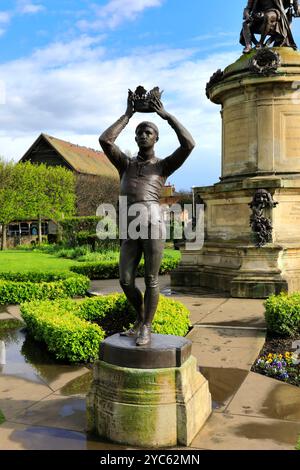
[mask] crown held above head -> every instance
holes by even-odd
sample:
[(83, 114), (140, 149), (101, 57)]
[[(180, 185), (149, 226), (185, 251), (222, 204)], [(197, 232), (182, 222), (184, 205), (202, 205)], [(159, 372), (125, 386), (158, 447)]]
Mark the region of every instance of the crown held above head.
[(147, 113), (154, 112), (151, 106), (151, 100), (155, 99), (159, 99), (160, 101), (163, 91), (160, 91), (159, 87), (155, 87), (151, 90), (148, 93), (147, 90), (142, 86), (138, 86), (133, 94), (133, 91), (132, 93), (132, 99), (134, 104), (134, 108), (136, 112)]

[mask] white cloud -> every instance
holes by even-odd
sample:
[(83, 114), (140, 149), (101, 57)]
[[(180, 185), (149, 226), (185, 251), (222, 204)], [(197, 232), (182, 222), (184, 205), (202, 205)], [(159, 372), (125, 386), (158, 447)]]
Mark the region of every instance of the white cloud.
[(46, 8), (41, 4), (36, 4), (26, 0), (19, 0), (17, 4), (17, 11), (22, 14), (35, 14), (40, 12), (44, 10)]
[(7, 29), (12, 17), (12, 13), (9, 11), (0, 11), (0, 37), (4, 35), (6, 33)]
[[(0, 79), (6, 83), (6, 105), (0, 105), (0, 155), (11, 158), (19, 159), (40, 133), (44, 132), (98, 149), (98, 135), (125, 111), (128, 87), (132, 89), (141, 84), (149, 89), (157, 85), (164, 89), (163, 100), (167, 109), (179, 119), (192, 133), (197, 143), (197, 147), (189, 160), (171, 181), (176, 183), (179, 188), (216, 181), (219, 175), (221, 139), (219, 107), (210, 103), (205, 97), (205, 85), (211, 75), (217, 68), (221, 68), (234, 60), (234, 53), (216, 53), (203, 60), (195, 59), (194, 50), (176, 49), (148, 50), (142, 54), (138, 50), (130, 55), (114, 59), (109, 58), (100, 39), (83, 36), (70, 43), (54, 43), (43, 49), (37, 50), (29, 57), (0, 64)], [(171, 153), (178, 144), (176, 136), (168, 124), (155, 114), (148, 117), (158, 124), (161, 131), (161, 138), (157, 146), (157, 156), (164, 157)], [(119, 147), (135, 152), (134, 131), (136, 125), (146, 117), (137, 113), (118, 140)]]
[(83, 20), (78, 22), (79, 27), (84, 30), (96, 30), (108, 28), (115, 28), (124, 21), (132, 21), (147, 8), (159, 7), (163, 4), (164, 0), (110, 0), (105, 6), (97, 6), (93, 5), (97, 19), (94, 21)]
[(11, 13), (7, 11), (0, 11), (0, 24), (6, 24), (10, 22), (11, 17)]
[(12, 19), (18, 14), (20, 15), (27, 14), (34, 14), (44, 10), (46, 8), (40, 4), (35, 4), (27, 0), (19, 0), (16, 5), (15, 9), (8, 11), (0, 11), (0, 37), (6, 33), (7, 29), (10, 24)]

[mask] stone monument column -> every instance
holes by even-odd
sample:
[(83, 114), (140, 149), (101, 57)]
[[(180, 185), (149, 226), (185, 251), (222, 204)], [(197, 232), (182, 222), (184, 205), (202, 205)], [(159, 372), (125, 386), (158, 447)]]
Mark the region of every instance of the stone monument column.
[(213, 76), (207, 86), (207, 96), (212, 102), (222, 106), (222, 174), (219, 182), (212, 186), (195, 188), (195, 200), (204, 204), (205, 212), (205, 241), (202, 250), (184, 250), (181, 265), (172, 276), (172, 286), (215, 288), (229, 293), (234, 297), (263, 298), (286, 289), (289, 293), (300, 289), (300, 53), (287, 47), (261, 49), (242, 56), (223, 71), (219, 70)]

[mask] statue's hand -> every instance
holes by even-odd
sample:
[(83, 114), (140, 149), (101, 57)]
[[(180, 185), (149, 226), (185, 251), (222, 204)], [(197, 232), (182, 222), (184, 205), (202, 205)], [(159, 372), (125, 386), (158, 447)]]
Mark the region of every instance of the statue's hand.
[(155, 112), (163, 119), (167, 119), (168, 115), (167, 111), (165, 109), (160, 99), (156, 97), (153, 97), (150, 102), (150, 105), (154, 112)]
[(129, 117), (131, 118), (135, 112), (134, 106), (134, 102), (133, 97), (134, 93), (130, 90), (128, 92), (127, 107), (126, 112), (125, 114)]

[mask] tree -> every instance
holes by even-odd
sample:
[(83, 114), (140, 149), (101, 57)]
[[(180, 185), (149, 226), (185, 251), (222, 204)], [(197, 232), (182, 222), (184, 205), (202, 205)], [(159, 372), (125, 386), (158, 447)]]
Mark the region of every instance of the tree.
[(44, 164), (40, 165), (34, 165), (29, 162), (16, 164), (0, 160), (0, 222), (2, 225), (2, 249), (6, 249), (6, 228), (9, 223), (15, 220), (34, 218), (39, 219), (39, 241), (41, 244), (42, 238), (41, 226), (43, 219), (49, 219), (57, 221), (63, 217), (73, 215), (75, 208), (75, 180), (72, 172), (61, 167), (48, 167)]
[(99, 205), (103, 203), (110, 203), (117, 207), (119, 192), (119, 180), (116, 178), (107, 176), (80, 175), (82, 174), (76, 176), (76, 211), (78, 216), (87, 216), (96, 215), (96, 212)]
[(29, 162), (21, 163), (18, 166), (23, 169), (26, 181), (24, 182), (26, 187), (24, 197), (26, 194), (25, 217), (33, 217), (38, 219), (39, 223), (39, 243), (42, 243), (42, 232), (41, 228), (43, 219), (50, 219), (56, 222), (64, 217), (73, 215), (75, 210), (75, 179), (72, 172), (62, 167), (49, 167), (43, 164), (37, 165), (33, 165)]
[(180, 190), (174, 193), (177, 198), (178, 202), (182, 207), (183, 208), (185, 204), (192, 204), (193, 200), (193, 194), (191, 191), (185, 190)]
[(7, 162), (0, 158), (0, 223), (2, 228), (2, 232), (1, 249), (6, 249), (6, 232), (7, 226), (11, 221), (20, 217), (22, 211), (22, 207), (19, 203), (19, 186), (20, 181), (15, 172), (15, 164), (11, 161)]

